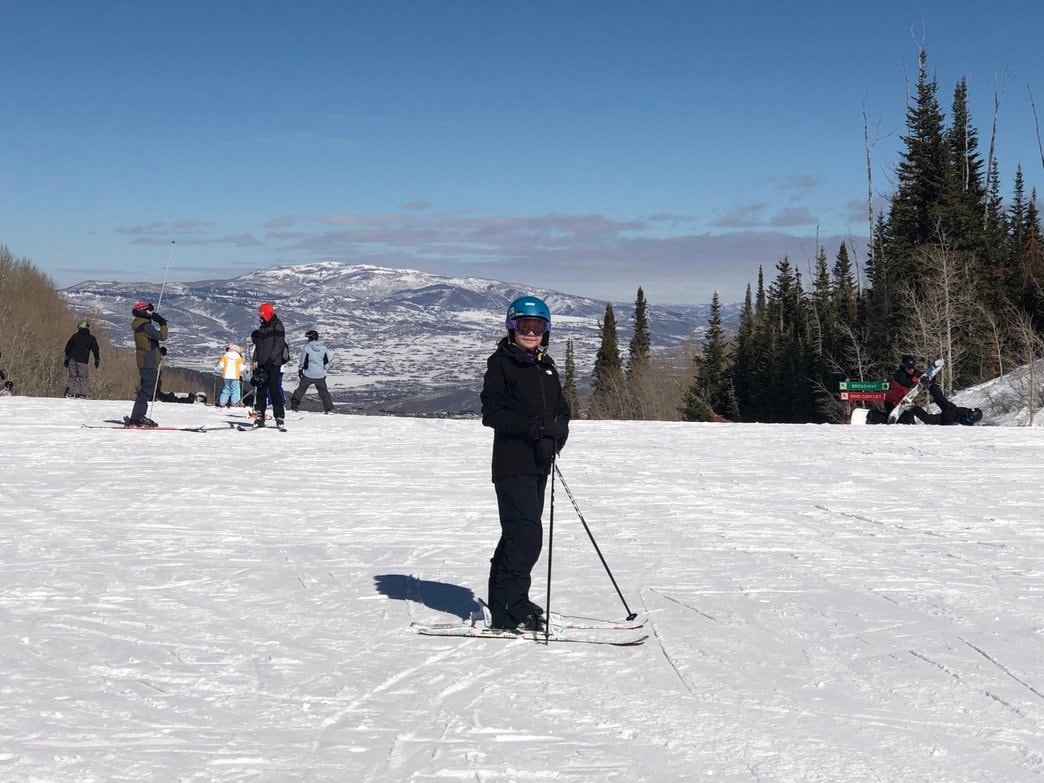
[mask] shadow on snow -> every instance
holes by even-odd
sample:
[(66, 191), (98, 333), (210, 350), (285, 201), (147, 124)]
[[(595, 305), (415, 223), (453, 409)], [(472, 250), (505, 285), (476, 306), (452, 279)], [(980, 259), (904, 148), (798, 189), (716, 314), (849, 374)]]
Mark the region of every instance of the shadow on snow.
[(411, 575), (395, 574), (384, 574), (374, 576), (375, 587), (378, 592), (392, 599), (416, 602), (436, 611), (453, 614), (463, 619), (469, 618), (472, 612), (480, 609), (473, 590), (456, 585), (419, 579)]

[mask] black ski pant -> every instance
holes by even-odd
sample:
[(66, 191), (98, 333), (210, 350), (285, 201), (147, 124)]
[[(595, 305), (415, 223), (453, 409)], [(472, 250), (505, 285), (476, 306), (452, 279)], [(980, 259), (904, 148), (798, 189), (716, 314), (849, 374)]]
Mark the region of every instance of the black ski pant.
[(501, 536), (491, 561), (488, 600), (494, 625), (505, 627), (517, 625), (531, 613), (533, 605), (529, 598), (532, 570), (539, 558), (542, 546), (542, 515), (547, 476), (520, 475), (507, 477), (495, 482), (501, 529)]
[(918, 419), (927, 424), (940, 424), (941, 417), (940, 414), (929, 414), (922, 406), (914, 405), (903, 413), (897, 420), (897, 424), (914, 424), (914, 420)]
[(141, 367), (139, 371), (139, 386), (130, 418), (137, 421), (147, 415), (149, 405), (152, 401), (157, 390), (157, 369), (153, 367)]
[[(264, 373), (266, 382), (263, 388), (259, 388), (255, 396), (255, 409), (261, 419), (265, 417), (268, 400), (270, 397), (275, 418), (280, 420), (285, 418), (284, 396), (282, 390), (280, 368), (271, 363), (267, 363), (260, 368)], [(267, 388), (267, 394), (261, 393)]]
[(312, 378), (302, 375), (297, 389), (292, 393), (291, 400), (291, 407), (296, 410), (307, 392), (310, 385), (314, 384), (317, 390), (325, 411), (329, 412), (333, 410), (333, 404), (331, 396), (329, 392), (325, 378)]

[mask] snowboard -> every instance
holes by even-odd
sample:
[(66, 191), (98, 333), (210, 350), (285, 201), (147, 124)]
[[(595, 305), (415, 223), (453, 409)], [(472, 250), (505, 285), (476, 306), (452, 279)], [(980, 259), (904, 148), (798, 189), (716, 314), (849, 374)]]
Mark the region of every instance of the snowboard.
[(940, 358), (928, 365), (918, 380), (895, 406), (889, 414), (887, 423), (892, 424), (896, 423), (901, 416), (913, 406), (918, 395), (927, 388), (933, 378), (943, 368), (944, 360)]

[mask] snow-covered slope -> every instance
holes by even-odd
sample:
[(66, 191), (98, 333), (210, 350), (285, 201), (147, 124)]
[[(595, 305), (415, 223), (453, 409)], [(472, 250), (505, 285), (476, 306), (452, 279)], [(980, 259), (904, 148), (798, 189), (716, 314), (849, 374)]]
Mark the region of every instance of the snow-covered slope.
[[(498, 529), (489, 469), (491, 433), (474, 420), (304, 415), (288, 431), (180, 433), (80, 429), (80, 423), (121, 417), (131, 403), (13, 398), (0, 400), (0, 777), (4, 781), (543, 781), (553, 783), (724, 781), (1021, 783), (1044, 776), (1044, 495), (1040, 480), (1044, 443), (1035, 429), (1008, 427), (876, 427), (577, 422), (560, 466), (630, 605), (647, 613), (650, 640), (638, 649), (424, 638), (407, 631), (412, 620), (450, 620), (468, 612), (482, 593)], [(623, 610), (560, 484), (554, 495), (553, 609), (595, 616), (619, 616)], [(227, 414), (200, 406), (159, 404), (152, 415), (163, 424), (221, 424)], [(535, 568), (534, 597), (544, 603), (547, 558)]]
[[(604, 315), (605, 303), (592, 299), (480, 278), (446, 278), (410, 270), (325, 262), (258, 270), (233, 279), (168, 284), (163, 293), (162, 310), (170, 322), (169, 360), (173, 365), (210, 372), (229, 339), (244, 345), (257, 324), (257, 305), (264, 300), (273, 301), (286, 328), (296, 361), (307, 330), (316, 328), (337, 359), (330, 369), (330, 383), (335, 399), (367, 409), (476, 410), (478, 399), (462, 398), (453, 392), (481, 377), (487, 357), (503, 332), (503, 315), (511, 300), (530, 293), (545, 298), (554, 313), (552, 354), (562, 363), (567, 339), (574, 339), (578, 371), (587, 378), (600, 342), (599, 321)], [(129, 345), (130, 306), (140, 299), (159, 301), (160, 284), (87, 281), (62, 291), (69, 302), (82, 311), (98, 314), (118, 343)], [(672, 307), (650, 305), (649, 316), (654, 348), (675, 348), (706, 328), (710, 306)], [(613, 305), (622, 339), (628, 338), (633, 305)], [(730, 321), (736, 319), (737, 307), (725, 310)]]

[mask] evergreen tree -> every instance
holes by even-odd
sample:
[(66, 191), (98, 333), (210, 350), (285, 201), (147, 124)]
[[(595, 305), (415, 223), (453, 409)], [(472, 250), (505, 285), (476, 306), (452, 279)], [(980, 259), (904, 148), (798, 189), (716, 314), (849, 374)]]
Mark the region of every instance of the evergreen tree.
[(581, 418), (581, 412), (576, 380), (576, 371), (574, 345), (574, 340), (570, 337), (567, 341), (564, 365), (564, 373), (563, 394), (570, 409), (573, 420)]
[(703, 421), (725, 415), (735, 409), (735, 403), (732, 397), (732, 384), (729, 374), (724, 331), (721, 318), (721, 308), (718, 294), (715, 290), (712, 298), (711, 313), (701, 355), (695, 363), (694, 377), (685, 396), (681, 418), (686, 421)]
[(986, 205), (986, 193), (983, 182), (983, 162), (978, 150), (978, 135), (970, 120), (967, 78), (962, 78), (955, 87), (951, 116), (951, 124), (946, 133), (948, 159), (946, 189), (943, 206), (945, 215), (944, 232), (948, 246), (957, 251), (965, 250), (978, 254), (984, 249), (985, 241), (981, 218)]
[(643, 289), (638, 287), (633, 318), (634, 324), (632, 337), (629, 344), (626, 372), (626, 391), (630, 417), (636, 419), (648, 419), (651, 394), (651, 338), (647, 312), (647, 304)]
[(937, 82), (928, 75), (926, 51), (920, 53), (916, 101), (907, 110), (907, 133), (901, 138), (906, 146), (897, 169), (897, 189), (892, 199), (889, 219), (892, 242), (887, 254), (890, 266), (900, 264), (905, 278), (911, 282), (916, 290), (930, 273), (920, 249), (938, 241), (943, 202), (947, 181), (947, 151), (944, 139), (943, 117), (937, 98)]
[(647, 304), (643, 289), (638, 287), (633, 318), (634, 322), (633, 334), (629, 344), (627, 370), (628, 380), (647, 371), (650, 359), (651, 343), (650, 329), (647, 314)]
[(731, 373), (731, 379), (736, 409), (735, 420), (752, 421), (755, 386), (755, 374), (754, 315), (751, 286), (747, 284), (737, 333)]
[(589, 409), (589, 417), (593, 419), (620, 419), (624, 413), (623, 398), (624, 375), (619, 349), (617, 329), (614, 311), (611, 303), (606, 306), (604, 318), (600, 325), (601, 333), (601, 340), (593, 369), (593, 378), (592, 391)]

